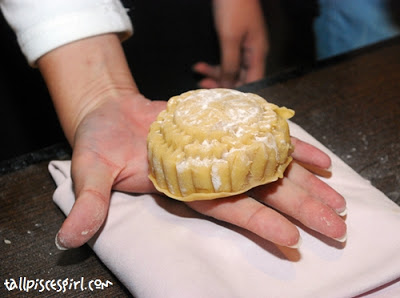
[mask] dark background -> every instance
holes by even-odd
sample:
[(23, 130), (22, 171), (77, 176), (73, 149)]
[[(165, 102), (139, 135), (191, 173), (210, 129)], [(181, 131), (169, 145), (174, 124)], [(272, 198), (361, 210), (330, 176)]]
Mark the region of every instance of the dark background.
[[(196, 83), (200, 78), (191, 71), (192, 65), (199, 61), (218, 62), (219, 49), (216, 34), (214, 30), (210, 0), (204, 1), (170, 0), (170, 1), (155, 0), (137, 1), (126, 1), (131, 7), (130, 14), (134, 27), (134, 36), (123, 44), (130, 66), (141, 92), (149, 98), (167, 100), (169, 97), (197, 87)], [(0, 54), (2, 58), (0, 70), (0, 161), (8, 159), (49, 146), (53, 144), (65, 141), (45, 85), (38, 70), (30, 67), (21, 53), (14, 34), (0, 14), (0, 31), (1, 41)], [(318, 12), (313, 0), (299, 2), (294, 0), (263, 1), (264, 9), (269, 28), (270, 52), (267, 63), (267, 77), (287, 69), (299, 65), (312, 63), (314, 58), (314, 46), (312, 30), (312, 19)]]

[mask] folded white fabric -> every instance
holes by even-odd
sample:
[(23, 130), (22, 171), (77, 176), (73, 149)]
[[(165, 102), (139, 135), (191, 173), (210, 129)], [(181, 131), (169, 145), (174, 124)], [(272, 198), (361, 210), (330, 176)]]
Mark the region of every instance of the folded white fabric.
[[(117, 192), (113, 193), (108, 217), (103, 229), (90, 244), (94, 251), (104, 263), (126, 286), (137, 297), (327, 297), (351, 297), (359, 295), (371, 297), (400, 297), (400, 208), (296, 124), (290, 123), (291, 134), (320, 148), (331, 156), (333, 162), (331, 178), (323, 180), (340, 192), (347, 200), (348, 215), (346, 220), (348, 227), (348, 239), (346, 244), (342, 245), (321, 236), (299, 225), (303, 242), (298, 250), (278, 247), (244, 230), (206, 218), (189, 209), (181, 202), (155, 195), (131, 195)], [(58, 187), (54, 195), (54, 201), (67, 215), (74, 202), (69, 161), (52, 161), (48, 167)]]

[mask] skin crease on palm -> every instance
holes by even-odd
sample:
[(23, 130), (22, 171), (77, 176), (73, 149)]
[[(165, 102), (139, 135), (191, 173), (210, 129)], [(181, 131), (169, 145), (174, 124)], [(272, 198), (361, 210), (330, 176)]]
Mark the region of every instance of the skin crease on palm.
[[(76, 202), (57, 235), (56, 242), (59, 248), (72, 248), (81, 246), (94, 236), (105, 220), (109, 207), (111, 190), (138, 193), (157, 193), (148, 176), (146, 139), (150, 124), (166, 106), (166, 102), (152, 101), (140, 94), (130, 71), (117, 34), (105, 34), (69, 43), (46, 54), (39, 59), (37, 64), (45, 80), (65, 134), (73, 149), (72, 172)], [(287, 170), (284, 178), (274, 183), (256, 188), (245, 194), (216, 200), (186, 203), (189, 207), (203, 214), (247, 229), (266, 239), (283, 246), (295, 246), (300, 242), (298, 229), (284, 214), (294, 218), (311, 228), (329, 237), (344, 240), (346, 233), (345, 221), (337, 214), (344, 212), (346, 204), (343, 197), (299, 164), (321, 169), (329, 169), (331, 162), (327, 155), (314, 147), (292, 137), (295, 150), (292, 155), (295, 161)], [(260, 78), (264, 75), (263, 68), (267, 47), (261, 14), (256, 12), (259, 7), (256, 0), (214, 0), (216, 25), (222, 45), (222, 66), (212, 66), (200, 63), (193, 67), (207, 77), (199, 84), (205, 87), (233, 87)], [(236, 23), (238, 35), (233, 36), (224, 28), (239, 11), (243, 15), (243, 9), (248, 9), (250, 17)], [(199, 64), (208, 67), (211, 73), (199, 71)], [(229, 12), (231, 16), (226, 16), (223, 12)], [(233, 62), (229, 68), (229, 61)]]

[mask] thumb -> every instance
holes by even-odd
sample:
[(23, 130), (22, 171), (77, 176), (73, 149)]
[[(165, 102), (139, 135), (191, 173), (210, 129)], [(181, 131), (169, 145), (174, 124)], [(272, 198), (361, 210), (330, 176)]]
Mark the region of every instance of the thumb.
[(95, 235), (105, 221), (108, 211), (112, 186), (114, 181), (114, 177), (112, 167), (105, 163), (93, 157), (91, 158), (84, 155), (83, 156), (72, 159), (72, 175), (74, 183), (74, 189), (76, 197), (76, 201), (72, 209), (60, 229), (56, 237), (56, 244), (59, 249), (66, 249), (78, 247), (84, 244)]

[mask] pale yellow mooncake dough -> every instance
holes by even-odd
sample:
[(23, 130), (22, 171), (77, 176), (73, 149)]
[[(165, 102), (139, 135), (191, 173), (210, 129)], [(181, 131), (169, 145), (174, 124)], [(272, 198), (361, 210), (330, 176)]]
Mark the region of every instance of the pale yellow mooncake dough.
[(269, 103), (259, 95), (228, 89), (202, 89), (187, 92), (171, 98), (168, 102), (167, 109), (159, 114), (158, 118), (151, 126), (148, 138), (148, 156), (150, 172), (149, 177), (157, 189), (170, 197), (184, 201), (215, 199), (245, 192), (251, 188), (274, 181), (282, 177), (285, 170), (292, 159), (290, 155), (292, 150), (288, 125), (286, 120), (295, 115), (292, 110)]

